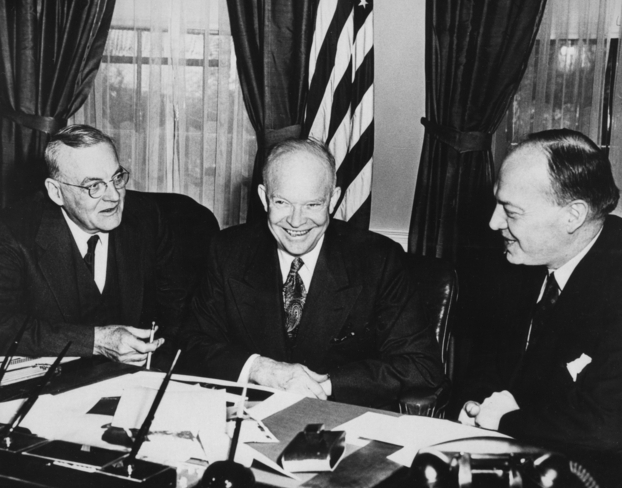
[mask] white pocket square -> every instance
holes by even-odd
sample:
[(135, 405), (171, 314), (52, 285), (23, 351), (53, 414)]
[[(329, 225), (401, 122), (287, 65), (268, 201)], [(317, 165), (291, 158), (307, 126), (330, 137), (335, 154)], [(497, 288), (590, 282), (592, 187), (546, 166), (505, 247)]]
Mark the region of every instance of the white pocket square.
[(576, 381), (578, 375), (586, 366), (592, 362), (592, 358), (583, 353), (580, 357), (573, 361), (567, 363), (567, 368), (574, 382)]

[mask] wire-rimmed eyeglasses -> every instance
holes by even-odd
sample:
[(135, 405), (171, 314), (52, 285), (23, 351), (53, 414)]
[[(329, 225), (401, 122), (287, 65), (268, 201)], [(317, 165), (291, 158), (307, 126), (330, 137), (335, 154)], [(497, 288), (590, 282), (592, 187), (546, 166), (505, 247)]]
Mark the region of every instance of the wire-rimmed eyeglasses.
[(129, 179), (130, 172), (121, 166), (120, 172), (118, 172), (108, 182), (102, 181), (97, 181), (86, 186), (72, 184), (57, 180), (56, 181), (65, 185), (71, 186), (83, 189), (87, 191), (90, 197), (95, 199), (103, 196), (107, 189), (108, 183), (112, 183), (115, 189), (119, 190), (125, 188), (126, 185)]

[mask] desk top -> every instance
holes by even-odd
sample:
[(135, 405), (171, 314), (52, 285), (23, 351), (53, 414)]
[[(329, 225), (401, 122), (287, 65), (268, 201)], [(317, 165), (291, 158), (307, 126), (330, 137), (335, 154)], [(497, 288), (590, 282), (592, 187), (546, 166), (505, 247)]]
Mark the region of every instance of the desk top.
[[(315, 487), (346, 486), (354, 488), (368, 488), (380, 486), (400, 486), (408, 471), (386, 457), (402, 447), (372, 440), (366, 447), (347, 446), (347, 456), (333, 472), (316, 474), (302, 474), (300, 482), (253, 466), (259, 486), (273, 486), (292, 487), (296, 486)], [(303, 399), (289, 407), (265, 419), (264, 423), (280, 441), (274, 444), (252, 444), (253, 448), (276, 462), (285, 446), (309, 423), (323, 423), (326, 429), (332, 429), (363, 414), (374, 410), (356, 406), (310, 399)], [(136, 482), (126, 482), (101, 475), (79, 473), (67, 468), (52, 465), (49, 461), (0, 450), (0, 486), (27, 486), (50, 487), (85, 486), (84, 481), (88, 480), (88, 486), (136, 486)], [(71, 388), (79, 387), (116, 376), (138, 371), (141, 369), (104, 361), (82, 360), (65, 365), (60, 375), (52, 380), (47, 389), (48, 393), (59, 394)], [(11, 385), (0, 389), (0, 401), (17, 398), (28, 390), (26, 382), (19, 385)], [(145, 486), (175, 486), (168, 477)], [(387, 415), (398, 416), (394, 413), (375, 411)], [(437, 419), (429, 422), (442, 422)], [(233, 387), (237, 394), (239, 388)], [(450, 426), (456, 424), (446, 422)]]

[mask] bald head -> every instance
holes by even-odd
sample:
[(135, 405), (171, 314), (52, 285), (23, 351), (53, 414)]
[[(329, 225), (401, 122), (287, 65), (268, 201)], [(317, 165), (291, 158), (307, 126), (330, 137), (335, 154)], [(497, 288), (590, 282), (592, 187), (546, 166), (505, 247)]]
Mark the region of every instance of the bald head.
[(296, 160), (296, 153), (298, 156), (306, 154), (310, 156), (315, 156), (315, 159), (324, 163), (324, 169), (327, 173), (332, 186), (336, 186), (336, 167), (334, 158), (324, 144), (312, 139), (288, 139), (273, 146), (267, 158), (263, 169), (262, 176), (264, 184), (268, 182), (272, 175), (271, 174), (279, 166), (279, 162)]

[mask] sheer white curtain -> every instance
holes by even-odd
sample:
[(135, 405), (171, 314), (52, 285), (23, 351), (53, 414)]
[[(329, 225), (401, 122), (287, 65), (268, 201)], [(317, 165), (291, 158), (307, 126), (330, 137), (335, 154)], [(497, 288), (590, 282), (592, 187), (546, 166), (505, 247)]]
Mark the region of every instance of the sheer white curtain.
[(620, 90), (613, 90), (614, 81), (620, 84), (622, 63), (618, 62), (620, 51), (619, 47), (622, 0), (548, 0), (546, 9), (528, 67), (501, 131), (502, 137), (496, 137), (496, 143), (506, 143), (506, 148), (518, 142), (531, 132), (564, 127), (583, 132), (599, 144), (607, 147), (614, 134), (611, 130), (611, 123), (617, 119), (611, 108), (615, 108), (614, 95), (619, 98)]
[(117, 0), (111, 29), (101, 67), (91, 94), (85, 105), (74, 117), (73, 122), (93, 125), (114, 137), (118, 144), (121, 164), (131, 171), (130, 188), (144, 191), (177, 192), (189, 195), (212, 210), (223, 228), (245, 221), (250, 180), (256, 148), (255, 135), (246, 113), (238, 81), (226, 0)]

